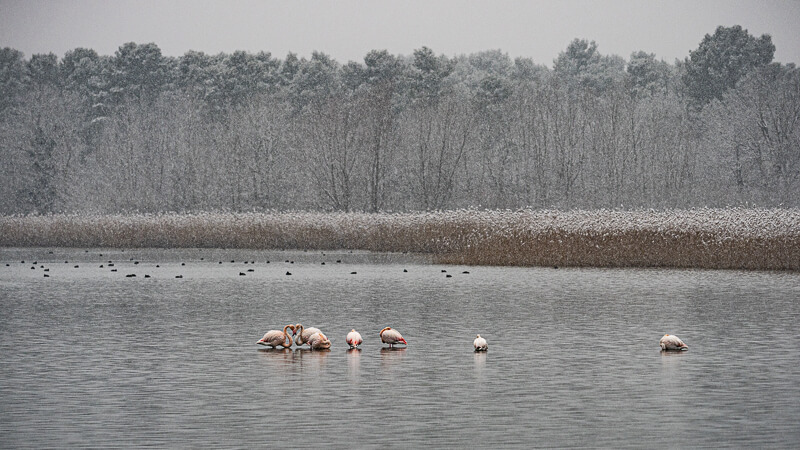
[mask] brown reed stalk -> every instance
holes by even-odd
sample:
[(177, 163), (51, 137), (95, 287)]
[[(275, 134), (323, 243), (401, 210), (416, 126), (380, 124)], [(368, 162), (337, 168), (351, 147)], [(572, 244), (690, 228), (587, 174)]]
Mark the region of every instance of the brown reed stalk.
[(225, 213), (135, 215), (61, 215), (0, 217), (0, 246), (162, 248), (191, 247), (273, 249), (357, 249), (384, 252), (408, 252), (432, 254), (437, 262), (474, 265), (634, 267), (659, 267), (768, 270), (800, 270), (800, 209), (729, 208), (661, 211), (551, 211), (547, 210), (499, 211), (462, 210), (427, 213), (385, 214), (287, 212), (237, 214)]

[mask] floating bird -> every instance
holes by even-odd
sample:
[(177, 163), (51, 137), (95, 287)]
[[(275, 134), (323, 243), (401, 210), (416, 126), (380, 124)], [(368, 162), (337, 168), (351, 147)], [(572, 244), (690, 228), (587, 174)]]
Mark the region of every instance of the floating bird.
[(319, 329), (314, 327), (310, 327), (306, 329), (302, 324), (296, 324), (294, 330), (295, 328), (295, 335), (297, 335), (296, 342), (297, 347), (307, 343), (312, 335), (316, 333), (322, 333)]
[[(295, 328), (294, 325), (286, 325), (283, 329), (283, 331), (273, 330), (268, 331), (256, 344), (274, 347), (281, 346), (284, 348), (290, 348), (293, 342), (292, 337), (286, 331), (291, 328), (294, 333)], [(288, 338), (288, 344), (285, 343)]]
[(312, 350), (320, 350), (329, 349), (331, 346), (331, 341), (321, 332), (314, 333), (309, 339), (308, 343)]
[(660, 340), (660, 345), (662, 350), (688, 350), (688, 346), (679, 338), (673, 335), (665, 334)]
[(363, 341), (362, 336), (355, 329), (351, 329), (351, 330), (346, 337), (346, 341), (350, 346), (352, 348), (358, 347)]
[(385, 327), (379, 332), (380, 336), (383, 343), (388, 343), (392, 349), (395, 344), (403, 343), (407, 345), (406, 341), (398, 331), (393, 329), (390, 327)]
[(474, 340), (473, 343), (474, 348), (476, 352), (483, 351), (488, 351), (488, 346), (487, 341), (478, 334)]

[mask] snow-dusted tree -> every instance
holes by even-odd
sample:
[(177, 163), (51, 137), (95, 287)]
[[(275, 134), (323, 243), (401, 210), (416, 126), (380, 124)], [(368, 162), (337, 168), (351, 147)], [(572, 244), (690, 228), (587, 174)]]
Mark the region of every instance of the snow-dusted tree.
[(625, 63), (623, 59), (616, 55), (610, 56), (601, 55), (597, 50), (597, 45), (594, 41), (590, 42), (584, 39), (575, 39), (568, 46), (554, 61), (554, 72), (571, 90), (580, 89), (585, 89), (595, 94), (600, 94), (623, 78)]
[(741, 78), (754, 69), (768, 64), (772, 61), (775, 49), (770, 36), (765, 34), (757, 38), (751, 35), (739, 25), (729, 27), (719, 26), (713, 35), (706, 34), (696, 50), (691, 51), (685, 62), (686, 71), (683, 80), (688, 93), (698, 106), (703, 106), (715, 99), (720, 99), (728, 89), (732, 89)]
[(17, 105), (19, 101), (18, 97), (21, 95), (27, 82), (27, 71), (23, 53), (17, 50), (7, 47), (0, 49), (0, 118), (1, 120), (6, 111), (12, 107)]
[(446, 80), (454, 70), (456, 62), (443, 55), (437, 56), (429, 47), (423, 47), (414, 51), (413, 60), (408, 72), (409, 82), (409, 95), (412, 101), (419, 103), (428, 104), (437, 103), (447, 88), (447, 84)]
[(713, 102), (709, 105), (706, 122), (708, 126), (707, 145), (713, 150), (714, 160), (720, 163), (732, 189), (738, 194), (736, 200), (768, 205), (798, 205), (797, 193), (800, 189), (800, 70), (793, 66), (772, 64), (748, 74), (738, 83), (736, 88), (728, 91), (720, 102)]

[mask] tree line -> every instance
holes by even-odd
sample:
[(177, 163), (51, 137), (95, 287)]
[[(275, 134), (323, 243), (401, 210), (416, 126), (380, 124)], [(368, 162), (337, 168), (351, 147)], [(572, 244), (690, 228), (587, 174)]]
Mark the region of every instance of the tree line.
[(774, 47), (769, 36), (754, 37), (739, 26), (721, 27), (704, 38), (685, 60), (668, 63), (640, 50), (627, 58), (601, 54), (596, 43), (576, 38), (554, 61), (552, 68), (494, 50), (449, 58), (423, 46), (411, 55), (394, 55), (384, 50), (369, 51), (362, 62), (340, 63), (320, 51), (305, 59), (291, 53), (282, 59), (265, 52), (209, 55), (191, 50), (180, 57), (164, 57), (156, 44), (125, 43), (110, 57), (85, 48), (70, 50), (60, 59), (54, 54), (25, 55), (11, 48), (0, 49), (0, 209), (1, 214), (71, 212), (251, 211), (255, 210), (404, 211), (462, 208), (662, 208), (751, 204), (759, 206), (800, 206), (800, 73), (794, 64), (773, 63)]

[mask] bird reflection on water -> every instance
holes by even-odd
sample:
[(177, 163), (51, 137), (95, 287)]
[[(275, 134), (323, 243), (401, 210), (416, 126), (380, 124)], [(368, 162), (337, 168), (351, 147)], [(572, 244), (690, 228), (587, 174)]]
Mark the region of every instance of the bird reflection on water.
[(486, 363), (487, 353), (485, 352), (474, 352), (474, 366), (477, 372), (481, 372), (484, 368)]
[(347, 350), (347, 358), (349, 374), (353, 381), (356, 381), (359, 375), (361, 360), (361, 354), (362, 350), (359, 348), (352, 348)]
[(388, 368), (399, 362), (405, 355), (407, 348), (403, 347), (402, 348), (394, 347), (384, 347), (380, 349), (381, 361), (381, 367)]

